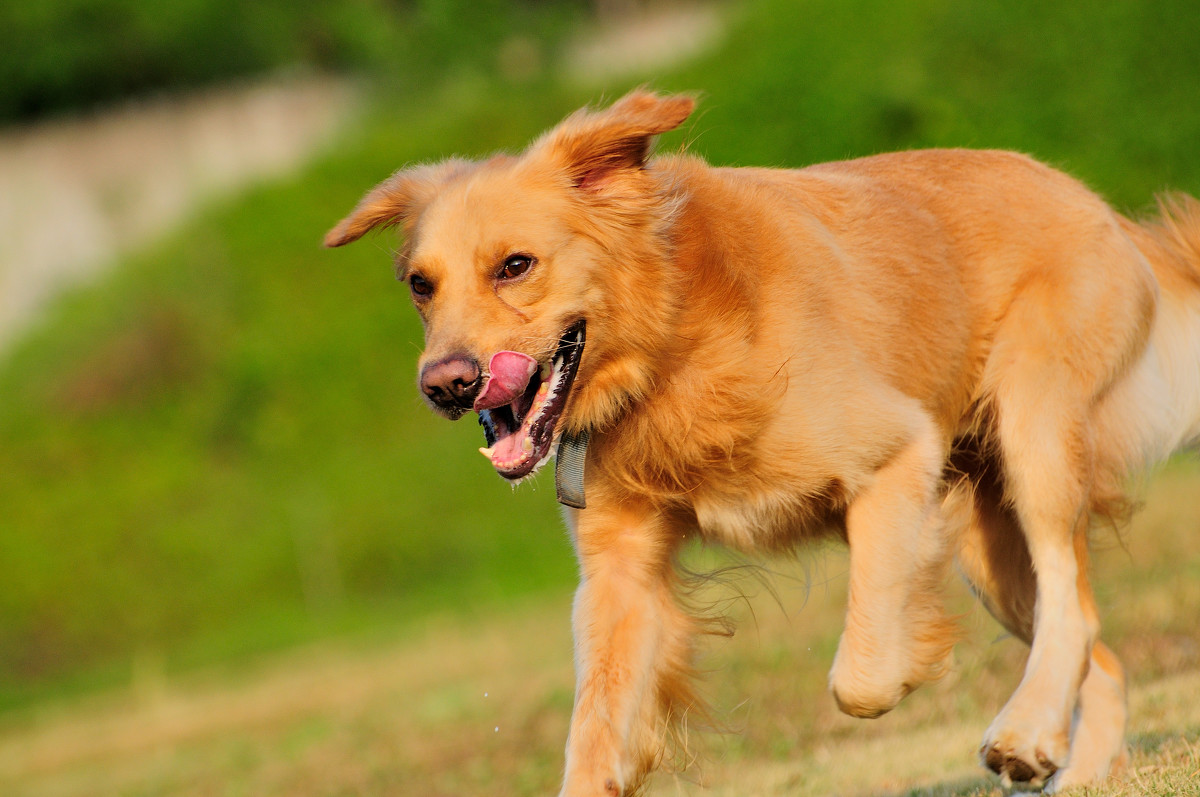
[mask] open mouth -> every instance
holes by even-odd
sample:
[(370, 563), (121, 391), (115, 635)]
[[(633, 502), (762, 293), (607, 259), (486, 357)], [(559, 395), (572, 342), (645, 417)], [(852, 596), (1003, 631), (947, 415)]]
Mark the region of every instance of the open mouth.
[(514, 481), (531, 474), (549, 459), (553, 451), (555, 426), (563, 411), (580, 362), (585, 340), (585, 321), (579, 321), (565, 331), (551, 360), (535, 369), (524, 391), (508, 405), (479, 410), (479, 418), (487, 440), (487, 447), (480, 449), (500, 475)]

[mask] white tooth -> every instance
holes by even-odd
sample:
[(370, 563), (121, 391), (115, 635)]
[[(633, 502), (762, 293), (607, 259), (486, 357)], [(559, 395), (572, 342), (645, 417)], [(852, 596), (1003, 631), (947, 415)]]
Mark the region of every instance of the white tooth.
[(532, 441), (528, 436), (523, 440), (522, 447), (523, 451), (527, 454), (532, 453), (534, 449), (534, 445)]
[(540, 376), (542, 380), (546, 380), (550, 375), (552, 368), (550, 363), (542, 363), (540, 371)]
[(478, 451), (491, 461), (494, 454), (494, 447), (486, 447), (488, 448), (481, 447)]

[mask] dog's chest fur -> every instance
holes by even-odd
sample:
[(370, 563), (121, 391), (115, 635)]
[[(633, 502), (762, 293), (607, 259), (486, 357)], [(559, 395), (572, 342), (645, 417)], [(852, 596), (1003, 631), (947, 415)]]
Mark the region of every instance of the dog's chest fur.
[(786, 549), (806, 539), (842, 532), (845, 500), (844, 491), (839, 481), (831, 481), (819, 486), (763, 481), (756, 487), (746, 488), (743, 483), (725, 490), (719, 485), (706, 486), (692, 496), (691, 507), (700, 534), (706, 540), (743, 551)]

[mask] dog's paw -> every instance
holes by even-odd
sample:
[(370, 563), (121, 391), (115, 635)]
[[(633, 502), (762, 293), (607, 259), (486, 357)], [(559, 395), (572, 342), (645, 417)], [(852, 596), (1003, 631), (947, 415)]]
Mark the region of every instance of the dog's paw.
[(907, 683), (879, 683), (867, 684), (860, 682), (850, 682), (842, 678), (840, 684), (837, 675), (838, 670), (833, 670), (830, 681), (830, 691), (839, 709), (847, 715), (859, 718), (876, 718), (892, 710), (912, 689)]
[(1120, 774), (1129, 764), (1129, 750), (1122, 744), (1116, 757), (1085, 755), (1073, 744), (1069, 763), (1067, 767), (1057, 772), (1049, 781), (1043, 791), (1047, 794), (1055, 794), (1072, 788), (1098, 785), (1111, 775)]
[(985, 765), (1000, 776), (1006, 788), (1015, 783), (1027, 783), (1035, 787), (1040, 785), (1057, 771), (1058, 767), (1053, 760), (1039, 750), (1031, 756), (1027, 751), (1018, 752), (1016, 749), (997, 743), (982, 746), (979, 753)]
[(848, 715), (860, 718), (876, 718), (890, 711), (909, 694), (923, 684), (941, 678), (951, 666), (951, 647), (944, 644), (922, 648), (916, 640), (924, 640), (922, 635), (899, 634), (897, 639), (884, 641), (865, 653), (844, 634), (829, 675), (829, 688), (840, 710)]
[(842, 713), (859, 718), (876, 718), (886, 713), (896, 706), (914, 687), (904, 680), (907, 673), (903, 660), (895, 656), (864, 662), (844, 636), (829, 674), (829, 689)]
[(616, 778), (610, 777), (604, 779), (601, 786), (600, 782), (590, 779), (585, 785), (577, 782), (564, 784), (563, 788), (558, 797), (608, 797), (624, 797), (628, 792), (620, 786)]
[(994, 721), (985, 735), (980, 751), (981, 761), (1000, 776), (1006, 787), (1014, 783), (1026, 783), (1039, 787), (1067, 764), (1069, 753), (1069, 737), (1068, 726), (1057, 722), (1045, 711), (1036, 712), (1041, 716), (1023, 717), (1018, 712), (1007, 707)]

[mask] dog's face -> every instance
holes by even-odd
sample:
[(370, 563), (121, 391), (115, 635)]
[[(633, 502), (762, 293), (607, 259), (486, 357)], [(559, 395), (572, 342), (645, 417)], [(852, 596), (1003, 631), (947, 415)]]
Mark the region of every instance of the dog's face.
[(632, 95), (603, 113), (576, 115), (542, 138), (520, 157), (499, 156), (480, 163), (457, 160), (401, 171), (377, 187), (325, 239), (329, 247), (351, 242), (376, 226), (402, 225), (407, 240), (396, 266), (425, 325), (425, 349), (419, 361), (419, 387), (434, 411), (454, 420), (469, 410), (478, 412), (489, 444), (482, 451), (501, 475), (514, 481), (532, 473), (549, 458), (568, 416), (576, 429), (589, 427), (620, 401), (621, 381), (638, 377), (630, 363), (629, 330), (614, 322), (613, 304), (647, 276), (629, 272), (650, 255), (642, 250), (659, 246), (658, 231), (641, 229), (648, 222), (621, 223), (622, 216), (656, 217), (644, 207), (660, 199), (642, 172), (651, 136), (682, 123), (692, 108), (691, 99)]
[(500, 474), (512, 480), (528, 475), (551, 455), (558, 420), (565, 409), (582, 357), (590, 298), (586, 282), (596, 257), (584, 243), (570, 233), (562, 187), (503, 160), (477, 166), (443, 185), (420, 216), (400, 268), (426, 328), (426, 346), (419, 363), (420, 387), (434, 409), (452, 419), (471, 409), (480, 413), (488, 443), (485, 453)]

